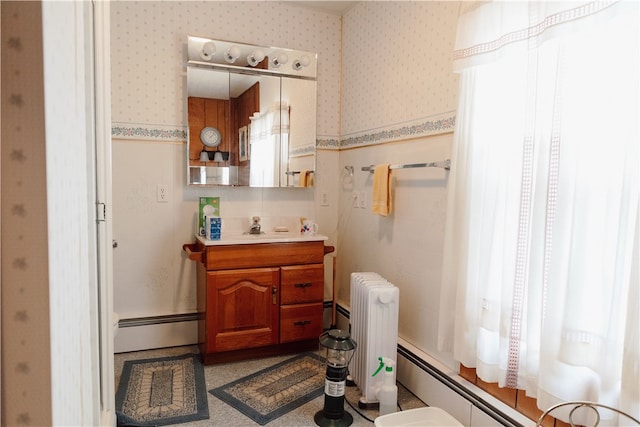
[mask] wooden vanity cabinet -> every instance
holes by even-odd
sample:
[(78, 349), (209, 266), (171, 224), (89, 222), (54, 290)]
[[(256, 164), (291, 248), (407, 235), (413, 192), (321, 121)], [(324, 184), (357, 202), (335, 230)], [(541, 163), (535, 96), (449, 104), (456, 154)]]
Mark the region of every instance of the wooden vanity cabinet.
[(198, 246), (197, 250), (202, 253), (197, 266), (198, 332), (198, 340), (204, 363), (209, 364), (318, 349), (318, 337), (322, 332), (324, 285), (324, 245), (322, 241), (304, 242)]
[(209, 331), (205, 340), (207, 353), (240, 349), (274, 344), (278, 343), (278, 315), (279, 307), (277, 299), (277, 295), (279, 284), (279, 268), (260, 268), (258, 269), (227, 270), (207, 272), (206, 319)]

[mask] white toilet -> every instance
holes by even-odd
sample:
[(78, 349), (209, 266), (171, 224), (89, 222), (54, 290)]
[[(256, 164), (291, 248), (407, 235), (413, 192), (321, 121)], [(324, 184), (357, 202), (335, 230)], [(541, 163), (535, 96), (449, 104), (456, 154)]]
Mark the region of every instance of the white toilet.
[(389, 414), (377, 417), (374, 421), (374, 425), (378, 427), (397, 427), (404, 426), (427, 427), (463, 427), (463, 425), (452, 416), (440, 408), (434, 407), (423, 407)]

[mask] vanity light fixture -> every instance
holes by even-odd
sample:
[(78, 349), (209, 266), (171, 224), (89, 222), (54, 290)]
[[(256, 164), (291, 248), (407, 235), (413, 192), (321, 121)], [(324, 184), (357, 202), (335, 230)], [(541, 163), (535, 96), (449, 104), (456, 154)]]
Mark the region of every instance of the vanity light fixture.
[(200, 153), (200, 161), (203, 162), (208, 162), (209, 160), (209, 152), (203, 147), (202, 151)]
[(253, 67), (257, 66), (260, 62), (264, 60), (265, 56), (264, 52), (262, 50), (258, 49), (254, 50), (251, 54), (247, 56), (247, 61), (249, 65)]
[(274, 66), (276, 68), (283, 64), (286, 64), (288, 61), (288, 55), (285, 53), (280, 53), (274, 58), (273, 58), (272, 62)]
[(205, 60), (206, 61), (211, 61), (216, 50), (215, 44), (213, 42), (209, 41), (210, 42), (205, 42), (202, 47), (202, 50), (200, 54), (201, 59)]
[(294, 60), (292, 67), (293, 69), (298, 71), (307, 66), (310, 64), (310, 60), (308, 56), (304, 55), (303, 55), (298, 59)]
[(225, 162), (229, 160), (230, 153), (227, 151), (225, 152), (216, 150), (214, 151), (207, 151), (205, 146), (200, 153), (199, 160), (202, 162), (207, 162), (211, 161), (220, 163), (221, 162)]
[(225, 53), (225, 60), (229, 63), (233, 63), (240, 57), (241, 51), (239, 47), (235, 46), (231, 46)]

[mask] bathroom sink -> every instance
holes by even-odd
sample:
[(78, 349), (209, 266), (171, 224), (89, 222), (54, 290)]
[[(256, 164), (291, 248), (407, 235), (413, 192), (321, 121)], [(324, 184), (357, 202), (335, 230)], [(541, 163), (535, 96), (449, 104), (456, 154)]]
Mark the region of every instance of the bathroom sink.
[(328, 239), (329, 237), (317, 234), (312, 236), (304, 236), (297, 232), (279, 232), (271, 231), (261, 232), (261, 234), (253, 234), (238, 232), (237, 233), (231, 232), (226, 233), (223, 231), (222, 236), (220, 240), (209, 240), (201, 236), (196, 236), (200, 242), (207, 246), (216, 245), (248, 244), (257, 243), (277, 243), (288, 242), (311, 241), (323, 241)]
[(257, 217), (253, 216), (251, 217), (226, 217), (222, 219), (222, 235), (220, 240), (209, 240), (201, 236), (196, 236), (201, 243), (207, 246), (216, 245), (248, 244), (263, 243), (293, 242), (302, 241), (319, 241), (328, 240), (327, 236), (316, 234), (312, 236), (302, 235), (300, 232), (300, 223), (301, 219), (298, 217), (258, 217), (261, 228), (261, 234), (249, 234), (252, 223)]
[[(246, 232), (241, 234), (237, 237), (242, 238), (258, 240), (263, 239), (284, 238), (303, 237), (299, 234), (301, 233), (285, 232), (263, 231), (259, 234), (251, 234)], [(234, 238), (236, 237), (234, 234), (230, 234), (229, 237)]]

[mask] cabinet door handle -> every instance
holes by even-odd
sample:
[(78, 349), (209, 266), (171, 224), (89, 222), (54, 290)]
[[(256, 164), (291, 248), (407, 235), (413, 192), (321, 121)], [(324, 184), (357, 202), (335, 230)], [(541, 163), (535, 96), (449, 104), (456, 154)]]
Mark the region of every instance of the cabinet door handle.
[(293, 286), (296, 288), (304, 288), (312, 286), (312, 283), (308, 282), (306, 283), (297, 283)]
[(296, 326), (304, 326), (312, 323), (311, 322), (310, 320), (303, 320), (301, 321), (297, 321), (293, 323)]
[(274, 287), (272, 287), (272, 304), (277, 304), (277, 299), (276, 295), (277, 293), (277, 289), (274, 285)]

